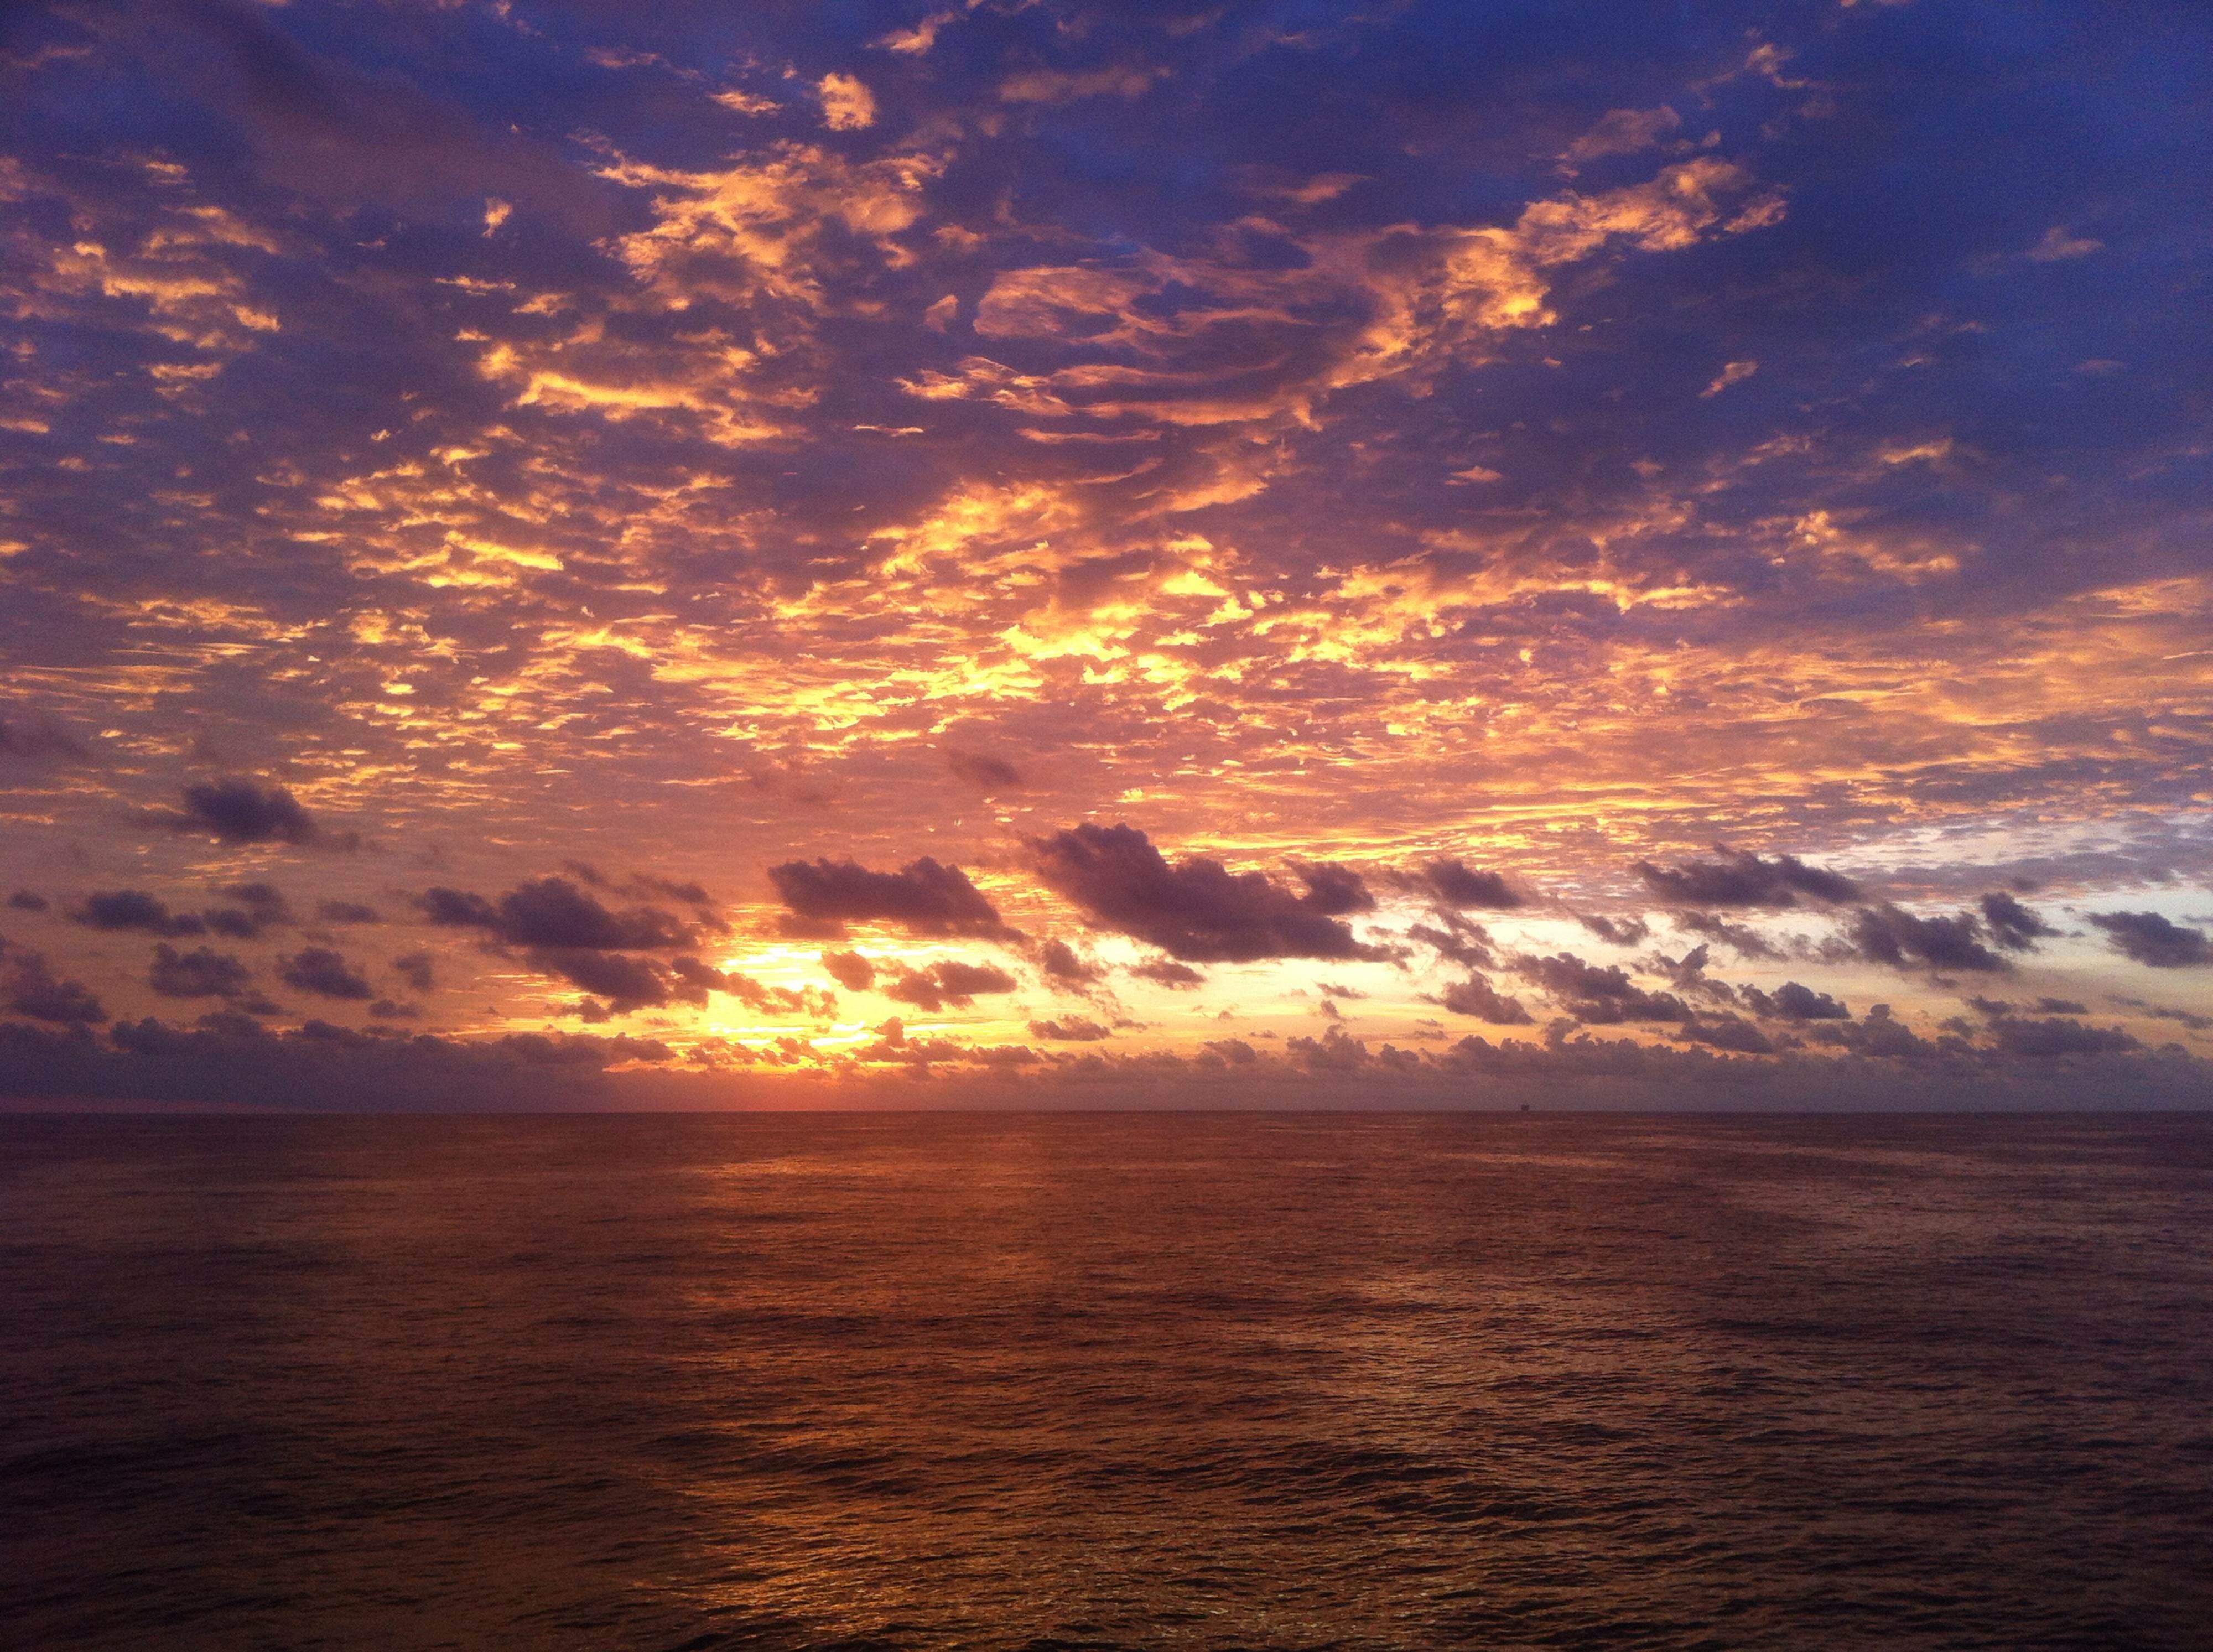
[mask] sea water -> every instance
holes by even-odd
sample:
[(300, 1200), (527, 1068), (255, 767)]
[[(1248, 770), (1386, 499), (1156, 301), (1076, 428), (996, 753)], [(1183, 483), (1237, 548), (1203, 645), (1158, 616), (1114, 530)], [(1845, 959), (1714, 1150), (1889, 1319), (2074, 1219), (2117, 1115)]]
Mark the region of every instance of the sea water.
[(2213, 1119), (980, 1115), (514, 1118), (18, 1118), (0, 1119), (0, 1644), (32, 1648), (2094, 1648), (2213, 1647)]

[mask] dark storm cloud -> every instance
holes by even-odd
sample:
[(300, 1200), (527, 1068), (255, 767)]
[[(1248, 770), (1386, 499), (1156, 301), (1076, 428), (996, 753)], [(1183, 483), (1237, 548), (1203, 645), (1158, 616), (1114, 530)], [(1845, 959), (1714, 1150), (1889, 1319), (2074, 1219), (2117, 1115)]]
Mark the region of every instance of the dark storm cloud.
[(1683, 1000), (1671, 993), (1649, 991), (1636, 985), (1625, 971), (1619, 967), (1595, 966), (1565, 952), (1549, 956), (1521, 955), (1514, 960), (1517, 972), (1545, 990), (1576, 1021), (1594, 1024), (1686, 1020), (1692, 1015)]
[(1373, 959), (1385, 954), (1356, 941), (1348, 926), (1259, 872), (1232, 874), (1217, 860), (1192, 856), (1172, 867), (1142, 832), (1125, 825), (1105, 827), (1087, 824), (1028, 842), (1041, 881), (1104, 925), (1138, 937), (1186, 961), (1244, 961), (1289, 957)]
[(1001, 790), (1021, 789), (1026, 783), (1022, 772), (1013, 764), (1003, 759), (984, 753), (954, 749), (946, 753), (947, 766), (959, 779), (987, 794)]
[(1481, 975), (1471, 975), (1467, 979), (1450, 984), (1438, 1000), (1445, 1009), (1493, 1025), (1528, 1025), (1533, 1021), (1518, 999), (1500, 994), (1492, 984)]
[(2009, 892), (1999, 891), (1984, 894), (1978, 902), (1985, 922), (1999, 946), (2009, 950), (2034, 950), (2037, 940), (2056, 936), (2059, 933)]
[(357, 833), (330, 833), (320, 826), (286, 787), (272, 785), (265, 787), (244, 777), (231, 777), (210, 783), (189, 784), (183, 789), (184, 810), (180, 814), (157, 813), (151, 819), (180, 833), (205, 833), (225, 844), (243, 844), (279, 842), (299, 847), (324, 846), (353, 850), (360, 845)]
[(891, 924), (923, 935), (1003, 937), (1012, 936), (995, 909), (960, 869), (923, 856), (895, 872), (875, 872), (851, 860), (790, 861), (770, 868), (768, 875), (780, 899), (794, 916), (810, 922), (832, 924), (872, 921)]
[(365, 977), (351, 967), (340, 954), (332, 949), (309, 948), (281, 960), (280, 978), (290, 985), (326, 997), (344, 1000), (366, 1000), (376, 996)]
[(204, 919), (195, 914), (171, 912), (166, 904), (148, 893), (134, 890), (94, 893), (69, 914), (75, 922), (88, 927), (107, 930), (139, 930), (160, 936), (176, 936), (205, 934), (208, 926)]
[(668, 950), (696, 943), (696, 927), (660, 909), (643, 906), (614, 911), (565, 879), (548, 877), (527, 881), (502, 895), (496, 904), (474, 893), (434, 886), (416, 899), (418, 906), (432, 924), (487, 930), (503, 942), (524, 948), (594, 951)]
[(1789, 906), (1801, 893), (1830, 905), (1857, 898), (1861, 886), (1843, 875), (1810, 865), (1787, 853), (1770, 858), (1716, 844), (1712, 859), (1667, 869), (1643, 859), (1634, 863), (1636, 872), (1657, 896), (1673, 904), (1692, 907)]
[(1850, 942), (1866, 960), (1901, 969), (1913, 968), (1916, 960), (1933, 970), (1957, 970), (1976, 972), (2002, 972), (2012, 970), (2012, 964), (1982, 943), (1980, 921), (1970, 912), (1923, 918), (1888, 903), (1858, 910), (1846, 931)]
[(2089, 922), (2105, 933), (2112, 948), (2137, 962), (2155, 968), (2179, 968), (2213, 965), (2213, 949), (2204, 931), (2178, 924), (2158, 913), (2148, 911), (2086, 914)]
[(247, 993), (253, 973), (241, 960), (202, 946), (183, 954), (164, 942), (155, 948), (147, 983), (159, 995), (178, 997), (215, 997), (235, 999)]
[(1761, 1017), (1797, 1021), (1850, 1021), (1850, 1009), (1840, 999), (1789, 980), (1771, 994), (1755, 986), (1747, 985), (1738, 989), (1744, 1003)]

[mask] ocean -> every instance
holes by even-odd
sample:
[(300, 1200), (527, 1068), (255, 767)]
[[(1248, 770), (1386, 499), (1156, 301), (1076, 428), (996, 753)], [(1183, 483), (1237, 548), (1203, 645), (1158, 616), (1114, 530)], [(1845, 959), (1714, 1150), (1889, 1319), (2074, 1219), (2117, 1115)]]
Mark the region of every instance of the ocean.
[(2213, 1117), (1625, 1117), (1538, 1115), (827, 1115), (0, 1118), (0, 1644), (21, 1649), (677, 1649), (2207, 1648), (2213, 1638)]

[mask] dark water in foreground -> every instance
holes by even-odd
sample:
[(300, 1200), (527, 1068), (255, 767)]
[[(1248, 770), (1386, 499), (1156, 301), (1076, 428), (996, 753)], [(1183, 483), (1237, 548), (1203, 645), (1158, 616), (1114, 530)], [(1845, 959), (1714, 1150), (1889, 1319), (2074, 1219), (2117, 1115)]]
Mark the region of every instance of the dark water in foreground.
[(1082, 1117), (0, 1119), (0, 1643), (27, 1648), (2200, 1647), (2213, 1638), (2213, 1119)]

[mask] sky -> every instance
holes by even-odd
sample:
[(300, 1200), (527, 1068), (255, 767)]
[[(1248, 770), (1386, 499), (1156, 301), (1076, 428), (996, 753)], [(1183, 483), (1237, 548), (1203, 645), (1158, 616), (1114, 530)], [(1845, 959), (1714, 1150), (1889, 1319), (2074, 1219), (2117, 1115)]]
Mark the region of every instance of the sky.
[(525, 0), (59, 3), (0, 17), (0, 1090), (21, 1102), (277, 1106), (1036, 1105), (2213, 1106), (2213, 16), (2200, 4), (1860, 0), (1749, 4), (960, 0), (648, 6)]

